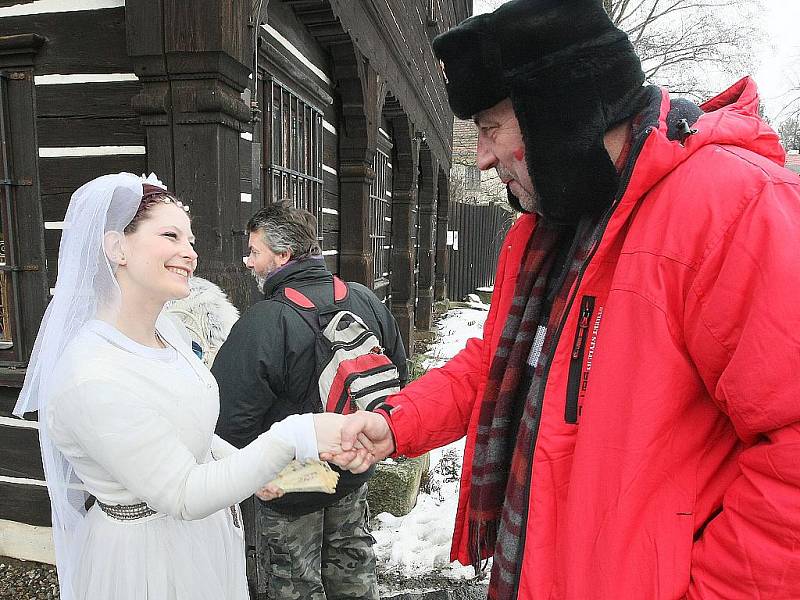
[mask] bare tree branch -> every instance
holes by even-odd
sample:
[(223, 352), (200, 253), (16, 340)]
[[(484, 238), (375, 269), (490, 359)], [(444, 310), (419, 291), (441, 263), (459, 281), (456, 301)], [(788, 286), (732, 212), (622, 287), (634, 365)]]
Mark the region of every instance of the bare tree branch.
[(753, 67), (756, 44), (762, 39), (758, 21), (755, 17), (761, 8), (761, 0), (610, 0), (604, 3), (613, 22), (627, 32), (639, 55), (648, 81), (665, 85), (673, 91), (699, 97), (707, 95), (715, 85), (708, 77), (709, 73), (742, 76)]
[[(758, 46), (763, 40), (759, 16), (763, 11), (763, 0), (603, 0), (603, 4), (615, 24), (627, 32), (643, 63), (643, 68), (649, 82), (667, 86), (674, 94), (678, 91), (699, 98), (706, 96), (725, 82), (718, 80), (737, 78), (753, 70)], [(485, 0), (475, 3), (487, 8), (495, 9), (505, 0)]]

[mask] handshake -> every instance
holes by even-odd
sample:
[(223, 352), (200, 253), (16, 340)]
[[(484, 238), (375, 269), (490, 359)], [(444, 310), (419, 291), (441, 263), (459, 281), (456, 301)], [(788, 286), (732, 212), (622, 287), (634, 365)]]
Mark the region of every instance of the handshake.
[(321, 459), (335, 464), (341, 468), (357, 473), (361, 473), (377, 462), (387, 457), (396, 449), (391, 431), (384, 417), (380, 414), (364, 411), (359, 411), (353, 414), (345, 415), (334, 413), (319, 413), (314, 415), (314, 425), (316, 433), (318, 450)]
[[(313, 415), (313, 422), (316, 439), (316, 444), (320, 459), (334, 464), (343, 469), (356, 473), (364, 472), (372, 465), (390, 455), (395, 449), (394, 441), (389, 427), (384, 417), (376, 413), (360, 411), (353, 414), (345, 415), (334, 413), (317, 413)], [(255, 494), (263, 500), (268, 501), (282, 496), (285, 492), (274, 481)]]

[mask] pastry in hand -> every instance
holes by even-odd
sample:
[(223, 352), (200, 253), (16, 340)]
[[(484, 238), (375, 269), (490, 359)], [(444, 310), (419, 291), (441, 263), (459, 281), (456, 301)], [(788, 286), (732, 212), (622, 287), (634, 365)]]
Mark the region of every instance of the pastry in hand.
[(321, 492), (331, 494), (335, 493), (336, 486), (340, 475), (333, 471), (327, 463), (319, 460), (308, 459), (302, 462), (294, 460), (287, 465), (269, 485), (278, 487), (287, 493), (298, 492)]

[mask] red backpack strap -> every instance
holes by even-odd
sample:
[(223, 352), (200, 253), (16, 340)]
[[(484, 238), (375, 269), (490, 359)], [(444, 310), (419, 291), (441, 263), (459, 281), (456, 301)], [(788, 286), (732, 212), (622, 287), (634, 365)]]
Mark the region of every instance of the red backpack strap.
[(316, 307), (312, 301), (299, 291), (293, 288), (286, 287), (283, 291), (286, 298), (296, 306), (307, 309), (315, 309)]
[(333, 276), (334, 296), (334, 302), (340, 302), (346, 298), (348, 294), (349, 290), (347, 284), (335, 275)]

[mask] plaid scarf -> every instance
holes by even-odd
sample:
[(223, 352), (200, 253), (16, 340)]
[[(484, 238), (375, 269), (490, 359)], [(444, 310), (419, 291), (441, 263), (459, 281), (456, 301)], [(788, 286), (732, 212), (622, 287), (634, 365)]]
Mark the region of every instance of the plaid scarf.
[[(540, 407), (545, 380), (543, 376), (557, 341), (554, 332), (563, 316), (570, 289), (591, 248), (593, 228), (589, 219), (585, 217), (575, 229), (567, 229), (540, 221), (530, 239), (519, 275), (510, 311), (490, 369), (480, 413), (472, 466), (470, 510), (469, 515), (470, 554), (474, 567), (479, 568), (483, 556), (494, 556), (488, 598), (514, 598), (518, 582), (531, 481), (533, 450), (541, 414)], [(573, 238), (560, 273), (551, 273), (558, 245), (570, 242), (565, 236)], [(537, 332), (544, 333), (541, 351), (531, 366), (528, 362)], [(543, 313), (550, 299), (549, 317)], [(554, 290), (547, 299), (547, 289)]]

